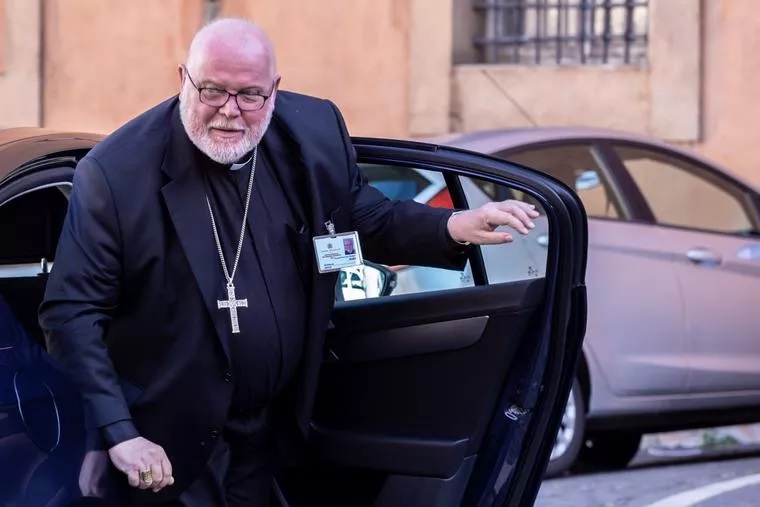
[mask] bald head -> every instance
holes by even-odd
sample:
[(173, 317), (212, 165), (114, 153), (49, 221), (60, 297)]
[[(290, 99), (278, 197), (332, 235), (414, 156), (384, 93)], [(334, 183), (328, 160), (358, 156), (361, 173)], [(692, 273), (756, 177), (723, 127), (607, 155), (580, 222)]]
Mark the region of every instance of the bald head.
[(238, 59), (242, 63), (247, 62), (263, 64), (267, 67), (273, 77), (276, 73), (276, 60), (273, 46), (268, 36), (259, 26), (252, 22), (244, 19), (230, 18), (222, 18), (210, 22), (198, 31), (192, 40), (188, 53), (186, 65), (191, 74), (196, 73), (206, 60), (220, 58)]

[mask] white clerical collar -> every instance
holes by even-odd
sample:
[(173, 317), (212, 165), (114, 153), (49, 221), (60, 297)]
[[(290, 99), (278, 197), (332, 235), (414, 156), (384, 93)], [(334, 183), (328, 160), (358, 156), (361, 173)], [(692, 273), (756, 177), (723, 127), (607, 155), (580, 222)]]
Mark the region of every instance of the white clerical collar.
[(247, 160), (241, 163), (233, 163), (230, 167), (230, 171), (235, 171), (239, 170), (243, 168), (251, 162), (252, 156), (247, 159)]

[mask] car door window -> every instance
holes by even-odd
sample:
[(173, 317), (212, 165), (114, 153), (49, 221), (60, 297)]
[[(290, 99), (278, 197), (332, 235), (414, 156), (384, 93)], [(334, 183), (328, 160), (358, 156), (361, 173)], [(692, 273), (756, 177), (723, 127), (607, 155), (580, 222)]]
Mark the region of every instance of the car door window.
[(423, 170), (411, 171), (405, 168), (396, 166), (369, 164), (364, 164), (360, 167), (367, 178), (369, 184), (383, 192), (387, 197), (393, 200), (402, 199), (423, 199), (427, 196), (445, 189), (445, 186), (428, 172)]
[(615, 146), (614, 148), (647, 202), (657, 222), (663, 225), (683, 227), (721, 233), (748, 233), (753, 231), (751, 218), (743, 202), (744, 198), (742, 188), (722, 177), (694, 164), (660, 152), (631, 146)]
[(485, 245), (480, 248), (489, 284), (510, 282), (544, 277), (547, 261), (549, 231), (544, 210), (539, 202), (521, 191), (480, 179), (465, 177), (459, 177), (467, 202), (468, 208), (472, 209), (477, 208), (487, 203), (513, 199), (525, 201), (535, 205), (540, 216), (532, 222), (537, 226), (526, 237), (508, 228), (503, 229), (510, 232), (514, 238), (512, 242), (498, 245)]
[[(469, 262), (463, 271), (457, 271), (421, 266), (398, 265), (392, 266), (380, 265), (365, 259), (364, 265), (341, 270), (336, 289), (336, 301), (347, 301), (385, 296), (392, 296), (439, 290), (452, 289), (475, 286)], [(360, 164), (360, 168), (367, 179), (368, 184), (376, 188), (393, 200), (412, 200), (432, 206), (453, 209), (454, 205), (449, 189), (442, 173), (419, 168), (377, 164)]]
[(600, 218), (618, 219), (622, 216), (620, 202), (610, 180), (608, 173), (599, 161), (593, 147), (585, 144), (549, 146), (500, 152), (497, 156), (508, 161), (540, 170), (558, 179), (575, 190), (583, 203), (588, 216)]
[[(508, 187), (483, 180), (464, 177), (458, 177), (466, 201), (459, 206), (454, 205), (451, 192), (442, 173), (425, 169), (396, 166), (362, 164), (361, 168), (369, 184), (380, 190), (390, 199), (411, 199), (434, 207), (474, 209), (492, 201), (520, 198), (528, 201), (530, 197)], [(422, 266), (387, 266), (377, 264), (365, 259), (364, 265), (341, 270), (335, 297), (339, 301), (347, 301), (385, 296), (395, 296), (451, 289), (459, 289), (476, 286), (470, 262), (460, 271)], [(543, 277), (545, 273), (548, 238), (545, 221), (539, 218), (537, 222), (537, 229), (526, 238), (511, 230), (515, 239), (512, 243), (481, 247), (477, 253), (482, 258), (488, 283), (503, 283)]]

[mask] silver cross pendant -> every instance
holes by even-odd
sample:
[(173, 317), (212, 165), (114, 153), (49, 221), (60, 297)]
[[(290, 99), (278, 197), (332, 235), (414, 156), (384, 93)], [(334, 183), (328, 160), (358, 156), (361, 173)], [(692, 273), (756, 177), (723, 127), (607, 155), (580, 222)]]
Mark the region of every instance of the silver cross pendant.
[(238, 317), (237, 308), (242, 307), (248, 307), (247, 299), (236, 299), (234, 284), (227, 284), (227, 294), (228, 298), (225, 300), (218, 300), (218, 309), (228, 309), (230, 313), (231, 324), (232, 328), (232, 333), (236, 334), (240, 332)]

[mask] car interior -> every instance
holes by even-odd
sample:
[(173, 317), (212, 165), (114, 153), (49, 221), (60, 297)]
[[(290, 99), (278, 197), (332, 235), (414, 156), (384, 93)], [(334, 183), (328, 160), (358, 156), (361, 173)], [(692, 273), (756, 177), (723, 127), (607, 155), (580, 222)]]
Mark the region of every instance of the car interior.
[(46, 275), (54, 261), (57, 240), (61, 232), (68, 202), (64, 190), (59, 186), (49, 186), (25, 193), (0, 206), (0, 237), (11, 239), (0, 244), (0, 292), (23, 327), (36, 343), (44, 346), (44, 339), (37, 321), (37, 310), (43, 299)]

